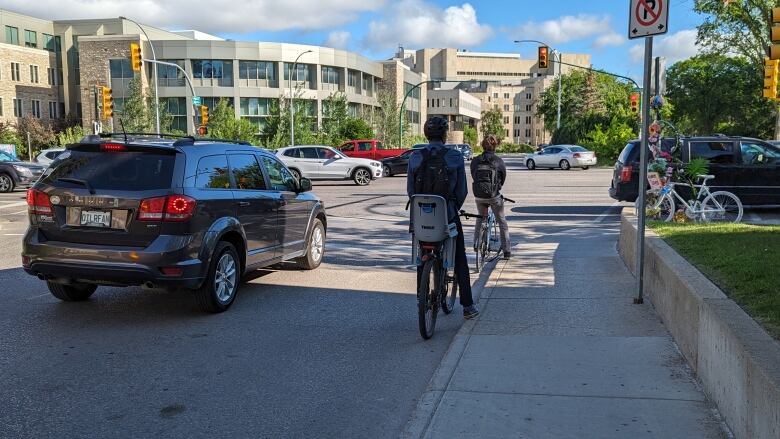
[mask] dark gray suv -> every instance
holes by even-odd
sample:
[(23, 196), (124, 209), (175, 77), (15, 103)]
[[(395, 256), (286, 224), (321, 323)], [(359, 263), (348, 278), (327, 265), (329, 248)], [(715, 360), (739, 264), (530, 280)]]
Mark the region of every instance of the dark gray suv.
[(139, 138), (123, 141), (94, 138), (67, 148), (28, 192), (30, 225), (24, 238), (22, 260), (25, 271), (46, 281), (51, 294), (64, 301), (87, 300), (99, 285), (162, 287), (179, 287), (192, 290), (202, 308), (211, 312), (223, 312), (233, 303), (243, 274), (250, 270), (290, 260), (295, 261), (303, 269), (316, 269), (323, 259), (327, 220), (322, 202), (310, 192), (311, 182), (306, 179), (296, 180), (285, 166), (271, 153), (248, 145), (188, 138), (174, 140)]

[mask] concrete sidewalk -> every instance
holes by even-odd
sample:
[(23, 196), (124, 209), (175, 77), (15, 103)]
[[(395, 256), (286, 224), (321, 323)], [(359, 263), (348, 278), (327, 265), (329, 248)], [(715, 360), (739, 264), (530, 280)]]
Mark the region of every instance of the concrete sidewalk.
[(716, 438), (729, 436), (712, 405), (705, 398), (663, 324), (649, 304), (633, 305), (634, 280), (616, 252), (617, 224), (598, 221), (579, 223), (541, 221), (534, 223), (512, 224), (513, 242), (518, 242), (511, 262), (499, 261), (480, 296), (481, 315), (477, 321), (466, 322), (455, 338), (404, 432), (405, 437), (453, 438)]

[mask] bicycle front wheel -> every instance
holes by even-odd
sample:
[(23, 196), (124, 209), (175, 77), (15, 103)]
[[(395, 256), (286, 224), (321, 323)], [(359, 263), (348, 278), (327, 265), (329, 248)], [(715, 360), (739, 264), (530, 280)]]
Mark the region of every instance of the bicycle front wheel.
[(743, 212), (743, 207), (741, 202), (737, 196), (732, 193), (725, 191), (718, 191), (711, 194), (705, 198), (702, 204), (702, 220), (706, 222), (729, 222), (736, 223), (742, 220)]
[(433, 336), (438, 309), (438, 289), (441, 284), (440, 280), (441, 274), (440, 266), (441, 262), (437, 259), (431, 258), (424, 263), (417, 293), (418, 309), (418, 321), (420, 333), (423, 338), (427, 340)]
[(646, 208), (646, 217), (650, 219), (669, 222), (673, 219), (675, 212), (675, 205), (673, 196), (667, 193), (660, 198), (656, 197), (651, 205), (649, 202)]
[(486, 262), (491, 262), (495, 260), (499, 257), (501, 253), (500, 232), (499, 227), (497, 221), (493, 221), (490, 227), (489, 233), (488, 246), (488, 250), (485, 258)]
[(445, 314), (450, 314), (454, 309), (456, 299), (458, 290), (457, 276), (450, 270), (445, 270), (444, 276), (445, 282), (440, 295), (441, 303), (441, 307)]
[(476, 249), (476, 258), (475, 262), (476, 272), (477, 273), (481, 272), (482, 268), (484, 267), (485, 257), (488, 250), (488, 231), (484, 226), (481, 231), (479, 244)]

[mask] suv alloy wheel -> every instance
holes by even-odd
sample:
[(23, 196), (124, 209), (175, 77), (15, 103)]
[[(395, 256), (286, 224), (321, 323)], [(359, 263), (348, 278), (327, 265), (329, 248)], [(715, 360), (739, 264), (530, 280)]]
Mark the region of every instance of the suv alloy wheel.
[(235, 299), (242, 273), (240, 260), (234, 246), (226, 241), (218, 244), (211, 262), (207, 276), (200, 288), (194, 291), (199, 305), (204, 311), (215, 313), (226, 311)]

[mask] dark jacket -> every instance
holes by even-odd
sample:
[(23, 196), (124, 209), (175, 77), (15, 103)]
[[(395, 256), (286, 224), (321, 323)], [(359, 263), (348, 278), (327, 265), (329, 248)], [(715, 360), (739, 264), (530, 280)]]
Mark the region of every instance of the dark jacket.
[[(432, 142), (424, 147), (430, 150), (446, 149), (447, 151), (444, 156), (444, 160), (448, 170), (448, 176), (452, 198), (448, 203), (449, 217), (453, 218), (457, 216), (464, 203), (468, 193), (467, 183), (463, 156), (461, 152), (455, 149), (448, 148), (441, 142)], [(409, 162), (407, 177), (407, 193), (410, 198), (414, 194), (414, 173), (422, 163), (423, 157), (420, 152), (416, 151), (411, 155)]]
[(470, 167), (470, 171), (472, 179), (476, 179), (476, 174), (477, 168), (482, 161), (486, 160), (492, 163), (498, 174), (498, 191), (500, 192), (506, 180), (507, 170), (504, 161), (493, 152), (484, 152), (479, 156), (475, 157), (471, 162)]

